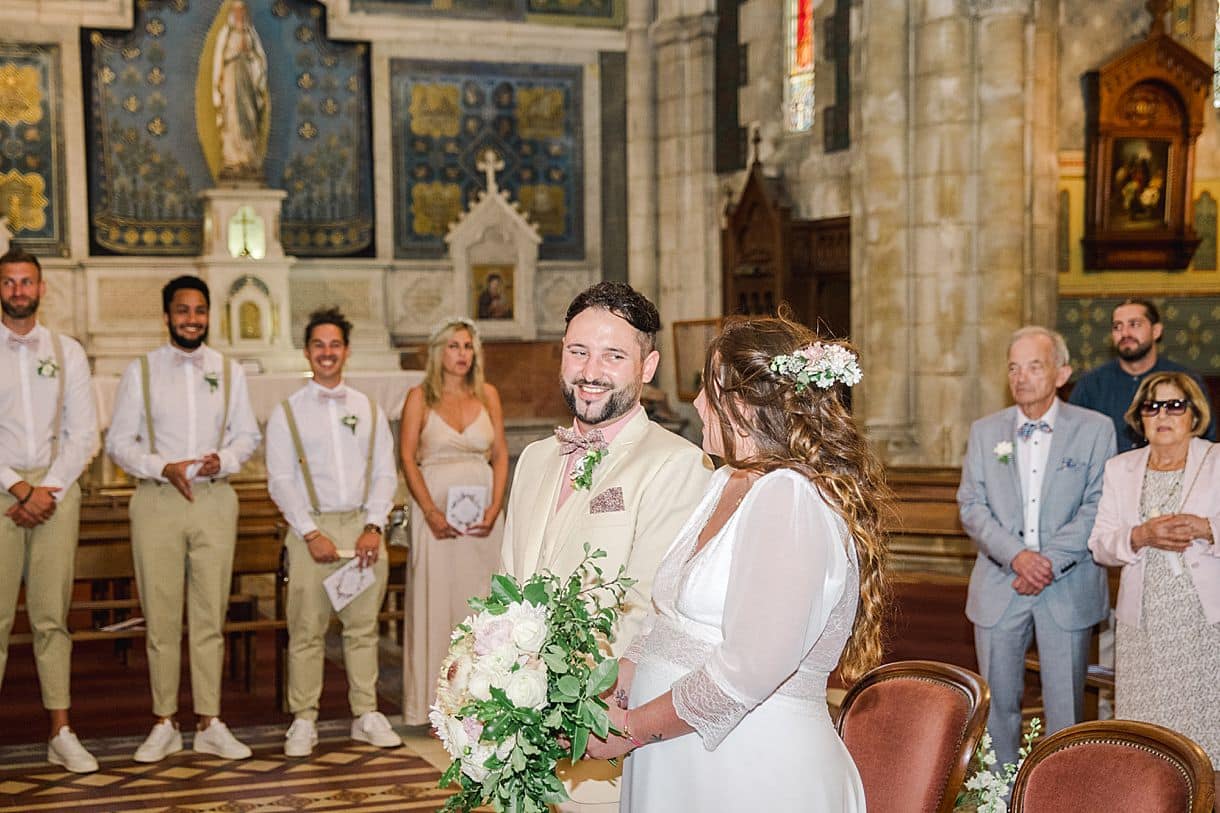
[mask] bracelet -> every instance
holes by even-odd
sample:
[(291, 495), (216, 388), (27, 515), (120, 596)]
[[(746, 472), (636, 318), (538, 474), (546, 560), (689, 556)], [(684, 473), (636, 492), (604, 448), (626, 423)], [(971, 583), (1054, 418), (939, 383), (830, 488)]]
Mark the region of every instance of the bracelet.
[(639, 748), (645, 745), (646, 743), (640, 740), (633, 735), (630, 730), (629, 718), (629, 714), (625, 711), (622, 729), (622, 736), (630, 742), (634, 748)]
[(21, 498), (17, 501), (17, 505), (24, 506), (30, 499), (36, 488), (30, 485), (25, 496)]

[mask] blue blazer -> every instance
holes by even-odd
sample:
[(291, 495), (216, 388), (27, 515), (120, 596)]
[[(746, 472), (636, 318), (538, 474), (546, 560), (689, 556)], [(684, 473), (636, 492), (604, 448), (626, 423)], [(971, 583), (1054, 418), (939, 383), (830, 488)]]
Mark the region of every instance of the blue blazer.
[[(1095, 564), (1087, 544), (1101, 497), (1105, 462), (1116, 452), (1113, 423), (1101, 413), (1060, 402), (1043, 482), (1039, 520), (1040, 553), (1052, 562), (1055, 580), (1037, 597), (1046, 603), (1056, 623), (1063, 629), (1080, 629), (1091, 626), (1109, 615), (1108, 587), (1104, 569)], [(994, 448), (1003, 441), (1019, 444), (1015, 436), (1017, 407), (1013, 406), (980, 419), (972, 425), (957, 498), (961, 523), (979, 550), (970, 580), (966, 612), (972, 622), (983, 627), (995, 626), (1014, 597), (1012, 559), (1023, 550), (1024, 500), (1015, 452), (1008, 462), (1000, 462)]]

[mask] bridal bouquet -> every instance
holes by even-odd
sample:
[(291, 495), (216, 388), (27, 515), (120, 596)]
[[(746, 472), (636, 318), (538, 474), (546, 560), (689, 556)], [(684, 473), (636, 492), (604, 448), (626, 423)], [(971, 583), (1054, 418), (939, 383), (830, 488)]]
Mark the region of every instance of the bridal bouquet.
[(1030, 720), (1029, 727), (1023, 737), (1023, 743), (1018, 752), (1018, 760), (1014, 763), (1008, 763), (997, 767), (997, 757), (993, 748), (990, 734), (985, 732), (974, 756), (974, 772), (966, 782), (955, 804), (955, 810), (971, 810), (975, 813), (1004, 813), (1008, 810), (1007, 797), (1020, 766), (1033, 748), (1034, 742), (1042, 733), (1042, 722), (1037, 716)]
[(566, 580), (544, 570), (521, 584), (506, 575), (493, 576), (490, 596), (468, 600), (475, 613), (456, 628), (438, 681), (437, 698), (429, 719), (453, 761), (440, 780), (441, 788), (457, 784), (461, 790), (447, 801), (444, 811), (468, 811), (489, 803), (497, 811), (540, 813), (569, 797), (554, 771), (560, 759), (578, 760), (584, 754), (590, 734), (605, 738), (609, 728), (606, 703), (600, 697), (617, 679), (617, 660), (603, 656), (598, 644), (609, 639), (625, 592), (634, 582), (621, 571), (608, 581), (595, 561), (606, 556), (604, 550), (591, 551), (586, 543), (584, 561)]

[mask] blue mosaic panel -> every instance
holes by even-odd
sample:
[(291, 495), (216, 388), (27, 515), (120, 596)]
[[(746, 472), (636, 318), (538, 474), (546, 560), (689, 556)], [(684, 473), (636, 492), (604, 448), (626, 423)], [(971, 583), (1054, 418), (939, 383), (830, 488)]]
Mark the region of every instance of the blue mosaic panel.
[(395, 256), (401, 258), (436, 258), (444, 255), (447, 228), (486, 186), (485, 175), (476, 165), (487, 149), (495, 151), (505, 164), (496, 181), (524, 210), (544, 238), (539, 252), (542, 259), (579, 259), (585, 256), (581, 67), (572, 66), (403, 60), (391, 60), (391, 116), (394, 123)]
[(0, 42), (0, 215), (7, 216), (14, 241), (35, 254), (67, 256), (61, 97), (60, 51), (59, 46)]
[[(91, 93), (89, 156), (91, 235), (99, 249), (126, 254), (198, 254), (201, 248), (202, 208), (199, 193), (218, 184), (203, 142), (216, 132), (198, 121), (200, 95), (209, 92), (211, 77), (199, 75), (208, 65), (209, 32), (219, 15), (225, 15), (233, 0), (144, 0), (137, 4), (132, 32), (87, 31), (85, 61)], [(301, 256), (345, 256), (371, 252), (373, 236), (373, 201), (367, 44), (331, 43), (325, 37), (323, 5), (311, 0), (249, 0), (249, 16), (266, 52), (269, 106), (264, 173), (267, 186), (287, 190), (280, 235), (286, 252)]]
[[(1171, 297), (1149, 297), (1158, 307), (1164, 327), (1162, 340), (1158, 352), (1205, 375), (1220, 375), (1220, 296)], [(1068, 344), (1074, 370), (1073, 377), (1111, 360), (1114, 356), (1110, 333), (1113, 311), (1127, 296), (1098, 298), (1079, 298), (1061, 297), (1058, 306), (1057, 326)]]
[(437, 16), (457, 18), (491, 18), (503, 20), (519, 20), (525, 17), (525, 0), (352, 0), (351, 7), (353, 11), (418, 16)]

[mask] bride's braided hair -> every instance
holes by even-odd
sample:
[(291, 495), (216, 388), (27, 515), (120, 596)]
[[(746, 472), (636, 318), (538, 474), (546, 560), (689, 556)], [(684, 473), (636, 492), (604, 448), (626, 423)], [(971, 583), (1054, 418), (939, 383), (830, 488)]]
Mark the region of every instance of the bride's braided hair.
[[(885, 482), (884, 467), (859, 430), (843, 400), (846, 388), (840, 382), (828, 388), (804, 387), (799, 391), (793, 379), (770, 369), (774, 356), (790, 354), (819, 340), (812, 330), (790, 319), (782, 310), (779, 317), (731, 321), (710, 345), (703, 375), (708, 403), (719, 422), (725, 449), (725, 462), (735, 468), (764, 472), (786, 467), (807, 476), (845, 523), (856, 548), (860, 579), (858, 611), (838, 668), (844, 680), (852, 682), (881, 661), (883, 651), (882, 628), (890, 597), (886, 524), (894, 517), (892, 493)], [(737, 426), (746, 431), (758, 451), (743, 459), (737, 456)], [(825, 341), (851, 349), (846, 342)]]

